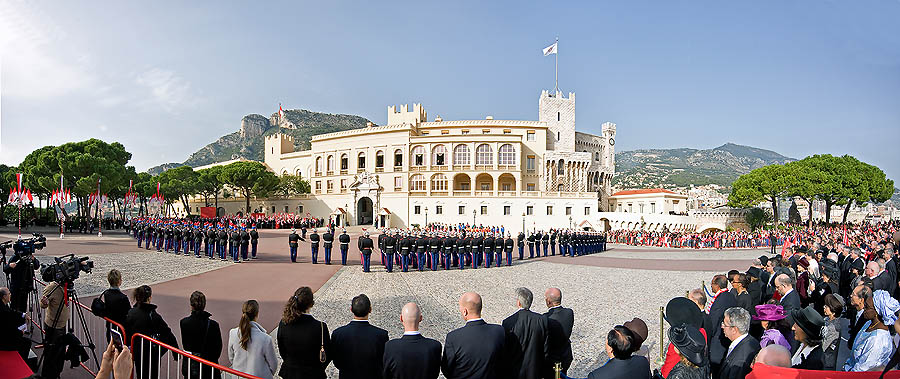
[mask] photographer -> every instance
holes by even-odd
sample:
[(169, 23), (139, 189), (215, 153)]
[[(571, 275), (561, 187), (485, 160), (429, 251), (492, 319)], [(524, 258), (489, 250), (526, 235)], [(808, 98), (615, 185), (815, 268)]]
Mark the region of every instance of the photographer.
[(15, 245), (15, 254), (3, 268), (4, 273), (9, 274), (9, 285), (11, 293), (11, 308), (17, 311), (26, 312), (29, 292), (34, 289), (34, 283), (35, 271), (40, 267), (40, 263), (33, 255), (33, 247), (22, 249), (25, 245), (20, 242)]

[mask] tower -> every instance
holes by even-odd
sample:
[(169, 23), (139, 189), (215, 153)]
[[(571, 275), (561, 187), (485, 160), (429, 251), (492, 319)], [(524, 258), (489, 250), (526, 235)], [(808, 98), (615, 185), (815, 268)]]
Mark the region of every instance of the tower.
[(292, 136), (281, 133), (276, 133), (265, 137), (264, 162), (278, 174), (279, 172), (276, 168), (280, 167), (279, 163), (283, 154), (294, 152), (294, 140)]
[(615, 172), (615, 148), (614, 150), (616, 131), (616, 124), (611, 122), (604, 122), (602, 125), (602, 137), (604, 137), (604, 155), (602, 158), (602, 163), (605, 168), (611, 177)]
[(546, 148), (551, 151), (564, 152), (575, 152), (575, 94), (571, 92), (568, 94), (568, 98), (563, 97), (562, 92), (558, 91), (551, 93), (547, 90), (543, 90), (539, 100), (539, 121), (547, 123), (548, 128)]

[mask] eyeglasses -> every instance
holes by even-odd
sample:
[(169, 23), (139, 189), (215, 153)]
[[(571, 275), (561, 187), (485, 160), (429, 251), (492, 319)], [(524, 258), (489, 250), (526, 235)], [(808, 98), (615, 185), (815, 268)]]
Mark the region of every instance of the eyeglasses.
[(723, 326), (721, 327), (734, 327), (736, 326), (726, 324), (724, 321), (723, 321), (721, 325)]

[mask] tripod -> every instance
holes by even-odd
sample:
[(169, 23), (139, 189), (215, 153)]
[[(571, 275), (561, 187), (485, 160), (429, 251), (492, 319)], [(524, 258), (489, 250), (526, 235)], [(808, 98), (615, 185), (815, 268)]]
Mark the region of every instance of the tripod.
[[(66, 333), (74, 333), (75, 325), (80, 325), (84, 333), (85, 341), (79, 341), (83, 344), (77, 346), (89, 349), (91, 357), (94, 360), (95, 370), (99, 371), (100, 362), (97, 356), (94, 341), (84, 315), (84, 311), (78, 304), (79, 300), (73, 281), (67, 281), (62, 284), (57, 285), (47, 296), (51, 296), (55, 291), (62, 289), (67, 292), (63, 298), (64, 302), (71, 302), (69, 324), (65, 326), (63, 336), (49, 330), (44, 333), (45, 338), (44, 345), (45, 352), (42, 356), (38, 366), (41, 367), (41, 374), (47, 377), (57, 377), (62, 370), (64, 357), (57, 354), (61, 344), (60, 340)], [(64, 307), (60, 305), (57, 310), (54, 318), (50, 319), (55, 324), (61, 315)]]

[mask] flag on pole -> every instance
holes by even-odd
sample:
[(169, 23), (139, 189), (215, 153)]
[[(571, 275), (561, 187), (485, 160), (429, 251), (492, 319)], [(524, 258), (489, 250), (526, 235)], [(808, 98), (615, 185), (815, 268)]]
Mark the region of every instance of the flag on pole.
[(846, 224), (844, 224), (843, 227), (843, 243), (846, 247), (847, 246), (849, 245), (849, 240), (848, 238)]
[(280, 121), (283, 121), (284, 119), (284, 113), (280, 102), (279, 104), (279, 117)]
[(792, 244), (792, 242), (790, 238), (786, 238), (783, 244), (781, 255), (784, 259), (787, 255), (787, 253)]
[(558, 50), (558, 42), (555, 42), (555, 43), (543, 49), (543, 55), (546, 56), (553, 54), (557, 54)]

